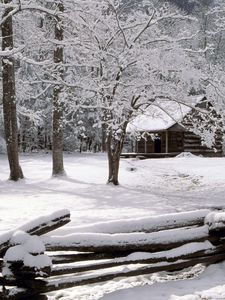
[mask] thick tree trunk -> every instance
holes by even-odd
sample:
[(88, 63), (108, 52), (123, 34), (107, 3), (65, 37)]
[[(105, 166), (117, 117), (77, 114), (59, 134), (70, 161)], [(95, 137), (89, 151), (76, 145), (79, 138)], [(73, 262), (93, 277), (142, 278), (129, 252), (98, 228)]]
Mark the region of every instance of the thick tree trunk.
[[(3, 100), (4, 122), (5, 135), (7, 147), (7, 151), (10, 170), (10, 180), (16, 181), (23, 178), (22, 170), (19, 164), (18, 147), (18, 136), (17, 119), (16, 104), (15, 85), (15, 81), (14, 58), (12, 57), (2, 58), (2, 68)], [(1, 27), (2, 39), (2, 50), (13, 50), (13, 30), (12, 17), (8, 17)], [(8, 7), (3, 14), (3, 18), (9, 14), (12, 9)], [(4, 3), (10, 4), (12, 0), (8, 0)]]
[[(63, 157), (63, 106), (60, 98), (61, 90), (61, 86), (55, 86), (53, 96), (53, 126), (52, 147), (53, 169), (53, 176), (59, 176), (65, 174), (64, 168)], [(62, 65), (63, 61), (63, 50), (62, 46), (58, 45), (54, 52), (54, 62), (56, 66), (57, 74), (59, 74), (59, 77), (63, 78), (63, 69)], [(55, 26), (55, 39), (62, 42), (64, 33), (60, 18), (57, 16), (57, 22)], [(60, 2), (58, 6), (59, 11), (64, 12), (64, 5)]]
[(126, 134), (126, 131), (127, 127), (131, 114), (131, 112), (127, 117), (127, 119), (119, 129), (120, 129), (120, 135), (116, 134), (116, 137), (113, 136), (113, 133), (111, 129), (107, 134), (106, 145), (108, 160), (108, 183), (111, 183), (115, 185), (119, 185), (119, 181), (118, 178), (119, 174), (120, 158), (122, 151)]
[(124, 138), (125, 133), (123, 133), (119, 140), (113, 138), (112, 133), (108, 133), (107, 138), (106, 144), (107, 148), (108, 164), (108, 183), (111, 183), (115, 185), (119, 185), (119, 181), (118, 179), (119, 173), (120, 157), (122, 150), (123, 146)]
[(118, 181), (119, 171), (120, 155), (119, 156), (111, 151), (110, 150), (109, 152), (107, 148), (108, 161), (108, 166), (109, 172), (108, 179), (108, 183), (111, 183), (115, 185), (119, 185), (119, 179)]

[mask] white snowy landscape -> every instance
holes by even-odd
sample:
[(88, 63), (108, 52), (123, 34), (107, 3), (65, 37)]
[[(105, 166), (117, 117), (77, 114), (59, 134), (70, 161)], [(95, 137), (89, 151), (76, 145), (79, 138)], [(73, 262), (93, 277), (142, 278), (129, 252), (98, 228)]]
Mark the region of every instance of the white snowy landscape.
[(225, 299), (225, 42), (225, 0), (5, 0), (0, 2), (0, 290), (0, 300), (208, 300)]
[[(121, 164), (120, 179), (121, 185), (116, 187), (106, 184), (107, 172), (107, 160), (105, 154), (69, 154), (65, 155), (65, 165), (67, 176), (59, 178), (52, 178), (50, 173), (51, 161), (50, 155), (43, 154), (21, 155), (21, 163), (26, 178), (15, 183), (8, 180), (8, 166), (6, 156), (0, 155), (0, 201), (1, 213), (0, 226), (1, 234), (7, 231), (15, 229), (26, 222), (43, 215), (49, 214), (62, 209), (68, 209), (71, 213), (71, 222), (53, 233), (59, 235), (88, 231), (89, 224), (123, 219), (128, 220), (161, 215), (171, 213), (192, 211), (198, 209), (207, 209), (224, 208), (225, 176), (225, 158), (204, 158), (186, 154), (175, 158), (151, 159), (144, 160), (134, 159), (122, 159)], [(156, 273), (149, 275), (117, 279), (105, 283), (85, 286), (60, 291), (49, 295), (50, 299), (109, 300), (125, 299), (134, 300), (138, 299), (143, 300), (183, 299), (187, 300), (218, 299), (225, 299), (225, 284), (224, 280), (225, 262), (206, 267), (199, 265), (181, 271)], [(104, 231), (104, 225), (94, 226), (97, 232)]]

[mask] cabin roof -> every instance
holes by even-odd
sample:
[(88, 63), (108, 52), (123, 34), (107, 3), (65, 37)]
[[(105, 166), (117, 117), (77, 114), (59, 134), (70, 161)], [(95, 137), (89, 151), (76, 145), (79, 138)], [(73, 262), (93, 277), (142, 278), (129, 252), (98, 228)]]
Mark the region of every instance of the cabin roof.
[(186, 115), (192, 111), (192, 109), (190, 106), (195, 106), (204, 99), (204, 96), (193, 96), (189, 97), (189, 106), (182, 104), (180, 104), (174, 101), (158, 101), (151, 105), (143, 114), (139, 115), (132, 121), (128, 125), (127, 132), (131, 133), (134, 132), (145, 132), (143, 131), (153, 132), (164, 131), (170, 128), (176, 124), (180, 124)]

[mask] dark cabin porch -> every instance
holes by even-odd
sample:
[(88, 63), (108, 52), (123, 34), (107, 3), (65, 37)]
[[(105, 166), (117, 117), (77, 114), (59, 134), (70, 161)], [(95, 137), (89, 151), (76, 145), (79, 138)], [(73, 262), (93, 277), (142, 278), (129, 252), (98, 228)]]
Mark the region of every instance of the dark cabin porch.
[(184, 133), (182, 132), (174, 132), (167, 131), (163, 132), (160, 132), (156, 134), (153, 138), (150, 136), (146, 134), (146, 137), (136, 141), (135, 146), (134, 152), (139, 153), (151, 153), (158, 154), (162, 153), (166, 154), (171, 153), (178, 153), (183, 152), (184, 148)]

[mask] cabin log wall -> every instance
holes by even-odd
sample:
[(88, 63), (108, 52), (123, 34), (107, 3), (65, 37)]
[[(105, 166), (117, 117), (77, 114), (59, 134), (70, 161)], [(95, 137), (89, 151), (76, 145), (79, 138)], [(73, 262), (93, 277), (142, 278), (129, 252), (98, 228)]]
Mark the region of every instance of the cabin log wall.
[(211, 149), (206, 146), (202, 144), (201, 138), (194, 134), (194, 133), (186, 131), (185, 133), (184, 131), (184, 152), (190, 152), (194, 154), (200, 154), (204, 156), (214, 157), (217, 156), (222, 156), (223, 152), (222, 147), (222, 137), (221, 135), (217, 135), (216, 140), (216, 142), (213, 148)]
[[(190, 152), (197, 155), (201, 155), (209, 157), (221, 156), (223, 155), (222, 138), (222, 134), (218, 133), (216, 137), (216, 142), (212, 149), (208, 148), (207, 146), (203, 145), (200, 137), (190, 131), (172, 131), (171, 129), (167, 131), (168, 137), (168, 152), (166, 150), (166, 132), (161, 132), (155, 135), (161, 139), (161, 153), (174, 153)], [(135, 152), (143, 154), (152, 154), (156, 153), (154, 145), (155, 142), (150, 135), (147, 135), (146, 139), (142, 138), (136, 142)]]

